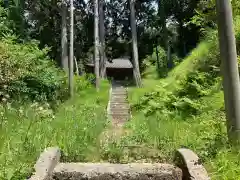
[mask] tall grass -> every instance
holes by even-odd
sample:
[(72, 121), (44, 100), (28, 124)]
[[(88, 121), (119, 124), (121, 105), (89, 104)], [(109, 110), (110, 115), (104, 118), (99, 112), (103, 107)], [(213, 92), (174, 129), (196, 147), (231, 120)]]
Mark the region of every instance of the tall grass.
[[(144, 87), (139, 89), (133, 88), (129, 88), (129, 100), (132, 106), (132, 113), (133, 117), (126, 127), (132, 132), (130, 135), (123, 137), (120, 141), (110, 144), (108, 149), (104, 151), (107, 157), (117, 162), (143, 161), (152, 162), (173, 162), (174, 154), (177, 148), (186, 147), (192, 149), (201, 157), (212, 179), (217, 180), (236, 180), (240, 179), (240, 170), (238, 167), (240, 163), (240, 153), (238, 149), (228, 144), (225, 122), (224, 101), (219, 74), (219, 54), (215, 31), (210, 38), (203, 42), (187, 57), (176, 67), (170, 72), (166, 78), (157, 80), (149, 79), (144, 80)], [(191, 108), (197, 111), (192, 114)], [(146, 111), (152, 114), (145, 114)]]
[(19, 108), (11, 108), (11, 106), (1, 106), (1, 112), (0, 151), (0, 179), (25, 179), (32, 171), (33, 166), (43, 149), (50, 146), (59, 146), (64, 153), (63, 160), (72, 161), (83, 161), (92, 160), (92, 151), (99, 148), (98, 145), (98, 137), (105, 127), (106, 123), (107, 123), (105, 113), (108, 97), (108, 82), (103, 82), (100, 92), (96, 92), (94, 87), (83, 85), (85, 81), (80, 81), (82, 82), (80, 90), (76, 92), (74, 98), (69, 100), (61, 105), (55, 114), (50, 109), (32, 104), (33, 105), (26, 105)]

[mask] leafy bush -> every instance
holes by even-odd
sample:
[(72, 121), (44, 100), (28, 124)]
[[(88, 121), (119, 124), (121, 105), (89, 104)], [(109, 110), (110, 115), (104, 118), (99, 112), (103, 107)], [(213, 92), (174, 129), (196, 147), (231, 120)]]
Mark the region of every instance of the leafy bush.
[(49, 49), (47, 48), (40, 50), (38, 47), (38, 43), (34, 41), (23, 44), (16, 43), (16, 37), (8, 37), (3, 39), (0, 43), (0, 88), (1, 94), (8, 95), (9, 98), (18, 99), (25, 99), (41, 101), (54, 101), (60, 98), (61, 93), (64, 89), (66, 83), (64, 73), (59, 70), (54, 64), (52, 60), (48, 58), (47, 54)]
[(13, 31), (12, 27), (11, 29), (12, 23), (13, 22), (9, 20), (8, 17), (7, 11), (2, 7), (0, 5), (0, 38), (1, 38), (7, 35), (7, 34), (11, 34)]
[(154, 66), (156, 70), (157, 68), (158, 77), (164, 77), (166, 75), (167, 71), (167, 63), (166, 61), (167, 55), (164, 49), (160, 46), (158, 48), (158, 57), (159, 59), (157, 61), (157, 55), (156, 50), (154, 51), (152, 55), (147, 56), (144, 60), (142, 64), (143, 68), (143, 69), (147, 70), (141, 75), (146, 76), (149, 74), (149, 69), (152, 69), (153, 65)]
[(177, 111), (182, 114), (188, 115), (196, 115), (200, 109), (201, 105), (198, 100), (203, 97), (210, 95), (213, 91), (215, 86), (219, 84), (219, 78), (213, 78), (214, 71), (204, 72), (195, 71), (188, 74), (186, 80), (186, 81), (180, 83), (179, 86), (175, 92), (169, 91), (163, 83), (159, 84), (159, 88), (156, 88), (155, 91), (146, 93), (137, 103), (132, 106), (137, 110), (144, 109), (145, 115), (149, 116), (153, 114), (162, 114), (164, 113), (169, 115)]

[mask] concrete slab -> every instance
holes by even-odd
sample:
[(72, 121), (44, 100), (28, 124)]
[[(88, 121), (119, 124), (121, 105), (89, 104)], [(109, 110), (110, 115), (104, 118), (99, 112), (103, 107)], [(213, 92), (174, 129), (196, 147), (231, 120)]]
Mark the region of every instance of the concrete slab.
[(52, 172), (57, 164), (60, 160), (61, 152), (60, 154), (60, 149), (57, 147), (48, 147), (50, 148), (46, 148), (43, 153), (40, 154), (40, 156), (35, 165), (35, 171), (34, 175), (28, 180), (48, 180), (52, 173)]
[(100, 163), (59, 163), (54, 170), (52, 178), (54, 180), (89, 180), (87, 179), (96, 180), (182, 180), (182, 170), (172, 165), (166, 164), (158, 164), (142, 163), (122, 164)]
[(176, 163), (183, 171), (184, 177), (183, 177), (184, 179), (197, 180), (210, 180), (210, 178), (200, 159), (192, 150), (184, 148), (182, 148), (177, 150), (175, 160), (176, 158)]

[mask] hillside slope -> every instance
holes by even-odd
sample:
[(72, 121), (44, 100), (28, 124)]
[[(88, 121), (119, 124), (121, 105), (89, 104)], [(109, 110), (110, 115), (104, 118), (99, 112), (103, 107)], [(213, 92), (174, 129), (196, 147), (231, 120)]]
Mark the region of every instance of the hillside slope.
[[(151, 78), (143, 80), (144, 87), (139, 89), (135, 88), (130, 88), (129, 93), (129, 100), (131, 104), (133, 117), (131, 121), (128, 123), (127, 127), (133, 133), (122, 138), (119, 142), (109, 145), (110, 149), (107, 153), (108, 158), (112, 158), (114, 161), (127, 162), (131, 161), (158, 162), (169, 162), (173, 161), (173, 155), (176, 149), (183, 147), (187, 147), (195, 151), (202, 159), (212, 178), (218, 180), (233, 180), (240, 179), (240, 171), (238, 167), (240, 163), (240, 154), (237, 148), (232, 147), (228, 144), (225, 123), (224, 101), (221, 81), (219, 51), (217, 44), (217, 32), (212, 32), (209, 37), (195, 48), (183, 61), (170, 72), (166, 78), (160, 79), (156, 79)], [(237, 28), (237, 38), (240, 32)]]

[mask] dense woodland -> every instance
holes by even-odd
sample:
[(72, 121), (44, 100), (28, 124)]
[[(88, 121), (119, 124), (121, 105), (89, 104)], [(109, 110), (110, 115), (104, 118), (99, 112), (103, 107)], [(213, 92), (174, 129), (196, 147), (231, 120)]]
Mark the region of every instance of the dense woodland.
[[(172, 54), (176, 54), (179, 57), (185, 57), (196, 45), (202, 36), (201, 31), (202, 27), (192, 21), (197, 13), (198, 1), (174, 1), (136, 1), (136, 9), (139, 51), (139, 56), (141, 60), (153, 52), (154, 48), (157, 44), (162, 46), (167, 52), (167, 44), (170, 40), (171, 44)], [(61, 1), (45, 1), (41, 2), (35, 1), (27, 1), (23, 2), (19, 1), (8, 2), (9, 10), (2, 8), (3, 13), (9, 11), (7, 16), (11, 20), (7, 25), (11, 32), (18, 36), (20, 40), (25, 42), (34, 39), (40, 42), (39, 47), (42, 48), (47, 45), (52, 49), (49, 53), (50, 57), (59, 63), (61, 51), (60, 47), (61, 39), (61, 18), (62, 10)], [(126, 54), (131, 56), (131, 41), (130, 16), (129, 1), (107, 1), (104, 6), (105, 16), (105, 30), (107, 53), (108, 57), (117, 57)], [(89, 1), (74, 1), (74, 14), (75, 18), (74, 35), (75, 54), (79, 62), (93, 52), (92, 51), (94, 40), (94, 15), (93, 2)], [(198, 11), (209, 11), (204, 7)], [(208, 26), (211, 27), (211, 21)], [(3, 31), (6, 33), (7, 29)], [(210, 6), (208, 4), (204, 6)]]
[[(177, 148), (188, 147), (194, 150), (199, 154), (213, 179), (220, 180), (238, 180), (240, 176), (240, 156), (239, 149), (228, 142), (225, 121), (225, 113), (220, 66), (220, 58), (217, 34), (217, 29), (215, 0), (136, 0), (135, 7), (140, 73), (143, 80), (143, 88), (130, 87), (129, 100), (132, 108), (133, 118), (127, 126), (134, 133), (125, 136), (120, 140), (102, 145), (98, 143), (98, 136), (106, 127), (108, 122), (104, 113), (108, 98), (109, 82), (103, 78), (98, 93), (93, 85), (94, 75), (85, 73), (85, 64), (94, 57), (94, 1), (74, 0), (74, 52), (80, 73), (74, 75), (74, 98), (69, 98), (67, 75), (62, 66), (61, 57), (61, 47), (62, 19), (65, 9), (68, 39), (69, 41), (70, 3), (58, 0), (0, 0), (0, 172), (0, 179), (25, 179), (31, 175), (34, 162), (41, 151), (47, 146), (58, 146), (66, 153), (63, 157), (69, 161), (94, 161), (107, 160), (111, 162), (136, 162), (139, 157), (148, 162), (173, 162), (172, 155)], [(130, 16), (130, 0), (105, 0), (103, 7), (104, 16), (105, 52), (108, 59), (116, 58), (125, 55), (132, 56), (132, 40)], [(240, 1), (232, 0), (233, 17), (237, 49), (240, 54)], [(130, 148), (133, 144), (140, 148)], [(124, 147), (129, 147), (125, 152)]]

